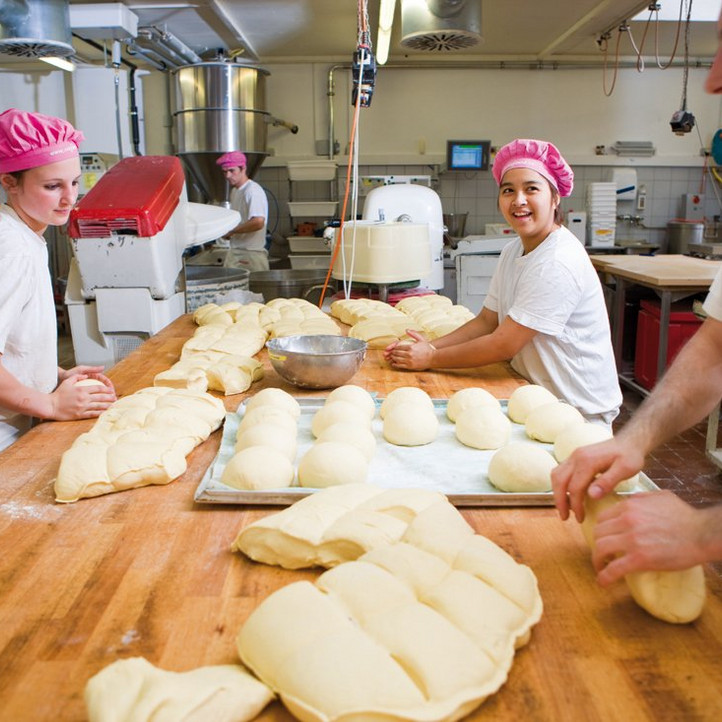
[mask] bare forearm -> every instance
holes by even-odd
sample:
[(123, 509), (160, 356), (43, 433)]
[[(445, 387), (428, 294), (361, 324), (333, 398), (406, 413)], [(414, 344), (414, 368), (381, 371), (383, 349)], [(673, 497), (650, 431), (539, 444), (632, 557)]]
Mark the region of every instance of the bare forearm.
[(36, 390), (23, 384), (0, 364), (0, 405), (14, 412), (21, 413), (25, 415), (43, 419), (51, 418), (53, 413), (53, 405), (50, 395)]
[(640, 407), (631, 420), (618, 434), (626, 440), (630, 440), (647, 454), (654, 448), (703, 419), (714, 407), (722, 395), (722, 322), (708, 320), (682, 350), (659, 384)]
[(493, 335), (487, 335), (480, 338), (475, 338), (453, 345), (441, 348), (434, 342), (436, 349), (432, 355), (430, 368), (466, 368), (480, 366), (507, 360), (513, 356), (501, 344), (497, 343)]

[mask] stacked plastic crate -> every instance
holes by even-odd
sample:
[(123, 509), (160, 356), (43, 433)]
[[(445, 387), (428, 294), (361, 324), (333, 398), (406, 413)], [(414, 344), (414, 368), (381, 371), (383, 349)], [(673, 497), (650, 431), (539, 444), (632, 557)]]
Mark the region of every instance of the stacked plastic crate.
[(588, 224), (588, 245), (592, 247), (609, 247), (614, 246), (616, 226), (616, 184), (612, 182), (596, 182), (588, 184), (586, 201)]

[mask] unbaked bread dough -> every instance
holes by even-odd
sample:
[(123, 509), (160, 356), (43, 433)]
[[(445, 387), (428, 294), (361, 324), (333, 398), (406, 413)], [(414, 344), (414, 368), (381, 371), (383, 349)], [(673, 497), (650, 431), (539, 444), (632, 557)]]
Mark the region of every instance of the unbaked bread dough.
[(97, 379), (93, 378), (87, 378), (79, 381), (75, 382), (75, 386), (104, 386), (103, 382)]
[(285, 408), (268, 404), (264, 404), (250, 410), (246, 409), (239, 424), (237, 435), (242, 432), (255, 425), (261, 423), (271, 423), (296, 434), (298, 425), (295, 417)]
[(371, 419), (366, 410), (357, 404), (343, 400), (334, 400), (324, 404), (313, 416), (311, 423), (311, 432), (316, 439), (324, 429), (334, 424), (342, 422), (354, 425), (364, 429), (369, 429), (371, 425)]
[(494, 453), (489, 463), (488, 472), (489, 481), (496, 487), (502, 491), (520, 493), (543, 492), (551, 491), (551, 471), (557, 464), (553, 457), (546, 449), (528, 442), (511, 442)]
[(275, 696), (268, 687), (251, 675), (240, 665), (223, 665), (203, 667), (180, 673), (159, 669), (143, 658), (136, 657), (117, 660), (100, 671), (87, 682), (84, 693), (89, 722), (171, 722), (209, 720), (216, 722), (245, 722), (254, 719)]
[[(543, 609), (534, 574), (486, 539), (478, 537), (442, 495), (411, 490), (378, 491), (363, 484), (320, 491), (274, 516), (253, 523), (238, 535), (242, 542), (265, 537), (266, 545), (256, 544), (286, 560), (300, 547), (318, 564), (332, 528), (345, 528), (335, 547), (357, 555), (365, 545), (368, 552), (321, 575), (315, 585), (305, 581), (287, 585), (266, 598), (247, 619), (237, 638), (240, 658), (277, 693), (294, 716), (306, 720), (383, 720), (387, 722), (439, 722), (463, 718), (504, 683), (517, 648), (526, 642)], [(422, 503), (407, 525), (402, 524), (399, 541), (388, 538), (394, 526), (385, 527), (380, 517), (399, 523), (380, 510), (402, 508), (404, 496)], [(414, 500), (406, 505), (409, 511), (417, 505)], [(304, 529), (302, 541), (296, 535)]]
[(282, 454), (292, 462), (295, 458), (297, 450), (297, 434), (272, 422), (261, 422), (238, 432), (235, 447), (236, 453), (244, 449), (255, 446), (268, 446), (276, 449), (278, 453)]
[(376, 413), (376, 405), (373, 396), (367, 391), (359, 386), (351, 384), (346, 384), (333, 389), (328, 395), (326, 403), (339, 400), (347, 401), (355, 404), (364, 409), (370, 418), (374, 417)]
[(249, 411), (259, 406), (266, 405), (277, 406), (284, 409), (296, 419), (300, 418), (301, 410), (300, 405), (296, 399), (290, 394), (279, 388), (270, 387), (261, 390), (245, 401), (246, 411)]
[(275, 447), (267, 445), (257, 445), (244, 448), (236, 453), (226, 464), (221, 477), (221, 482), (234, 488), (245, 490), (271, 489), (289, 487), (293, 484), (295, 474), (293, 465), (287, 456), (282, 453)]
[(546, 443), (554, 443), (558, 434), (573, 423), (584, 424), (586, 420), (577, 409), (566, 403), (556, 401), (547, 404), (543, 404), (532, 409), (526, 417), (525, 430), (528, 437)]
[(511, 395), (508, 402), (507, 412), (510, 419), (515, 423), (524, 424), (530, 411), (537, 406), (552, 402), (558, 400), (554, 394), (547, 389), (539, 385), (529, 384), (517, 388)]
[(417, 403), (420, 407), (424, 407), (433, 410), (433, 402), (430, 396), (424, 391), (416, 387), (407, 386), (405, 387), (398, 387), (389, 393), (382, 403), (379, 412), (381, 419), (384, 419), (391, 409), (398, 403)]
[(501, 410), (498, 402), (494, 405), (470, 406), (460, 412), (456, 420), (455, 433), (458, 440), (463, 444), (473, 448), (487, 450), (499, 448), (508, 442), (511, 432), (511, 422)]
[[(626, 583), (635, 602), (653, 616), (666, 622), (682, 624), (692, 622), (700, 616), (704, 607), (706, 595), (706, 586), (703, 565), (698, 565), (688, 569), (677, 571), (649, 571), (632, 573), (625, 576)], [(585, 497), (585, 518), (582, 524), (582, 530), (589, 546), (593, 549), (595, 544), (594, 527), (601, 512), (621, 501), (622, 497), (613, 492), (597, 500)]]
[(457, 391), (449, 398), (447, 406), (447, 416), (451, 422), (456, 422), (459, 414), (465, 409), (472, 406), (490, 406), (500, 408), (499, 401), (490, 393), (484, 389), (476, 387), (471, 387)]
[(439, 431), (439, 421), (434, 411), (433, 406), (429, 407), (416, 401), (397, 402), (386, 412), (383, 424), (383, 435), (386, 441), (397, 446), (419, 446), (429, 444), (437, 438)]
[(368, 463), (364, 454), (355, 446), (349, 443), (335, 441), (315, 442), (302, 457), (298, 465), (298, 480), (301, 487), (323, 488), (335, 485), (352, 484), (365, 482), (368, 474)]
[(90, 432), (81, 435), (62, 456), (55, 484), (56, 501), (73, 502), (79, 499), (151, 484), (167, 484), (186, 470), (186, 455), (221, 424), (225, 416), (225, 408), (220, 400), (208, 394), (185, 389), (155, 388), (144, 389), (118, 400), (99, 416)]
[(370, 462), (375, 452), (376, 444), (376, 440), (372, 431), (351, 422), (342, 421), (326, 426), (318, 435), (317, 441), (321, 442), (326, 441), (338, 441), (348, 443), (357, 447)]

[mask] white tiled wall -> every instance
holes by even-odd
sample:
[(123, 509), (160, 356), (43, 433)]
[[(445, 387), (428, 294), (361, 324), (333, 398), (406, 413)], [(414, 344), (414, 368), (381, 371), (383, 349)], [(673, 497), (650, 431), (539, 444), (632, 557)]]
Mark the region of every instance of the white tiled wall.
[[(641, 167), (636, 169), (638, 186), (645, 185), (647, 190), (646, 210), (638, 211), (634, 200), (618, 201), (617, 214), (642, 217), (641, 223), (617, 222), (617, 240), (647, 241), (664, 247), (667, 221), (682, 216), (684, 194), (703, 192), (705, 197), (705, 216), (709, 218), (722, 214), (721, 204), (714, 191), (721, 192), (716, 182), (708, 176), (704, 179), (702, 167)], [(483, 234), (486, 223), (500, 223), (504, 221), (497, 207), (497, 187), (490, 172), (454, 174), (446, 173), (433, 178), (433, 171), (428, 165), (391, 165), (387, 166), (360, 166), (359, 175), (432, 175), (432, 186), (440, 195), (444, 212), (468, 213), (466, 234)], [(289, 185), (285, 167), (261, 167), (255, 178), (265, 187), (270, 197), (269, 228), (284, 236), (292, 234), (294, 225), (299, 219), (292, 220), (288, 213)], [(563, 200), (563, 211), (583, 211), (587, 183), (612, 180), (610, 166), (584, 166), (575, 167), (575, 187), (572, 196)], [(329, 193), (329, 183), (315, 183), (293, 184), (294, 200), (327, 200)], [(338, 193), (341, 201), (345, 172), (345, 168), (339, 168)], [(321, 226), (324, 219), (300, 219), (314, 220)]]

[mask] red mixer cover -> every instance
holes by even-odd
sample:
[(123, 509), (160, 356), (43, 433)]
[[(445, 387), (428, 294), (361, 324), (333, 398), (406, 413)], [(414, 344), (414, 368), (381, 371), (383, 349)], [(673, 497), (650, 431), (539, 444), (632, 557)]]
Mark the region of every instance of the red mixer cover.
[(162, 231), (178, 204), (185, 180), (180, 160), (174, 156), (139, 156), (122, 159), (100, 178), (96, 184), (82, 199), (70, 215), (68, 233), (71, 238), (91, 238), (108, 237), (114, 234), (151, 237)]

